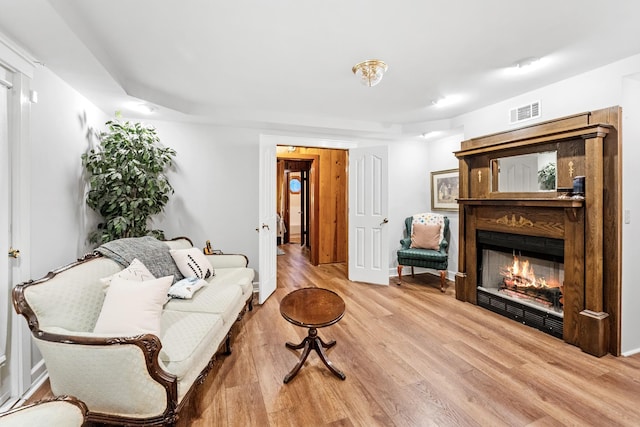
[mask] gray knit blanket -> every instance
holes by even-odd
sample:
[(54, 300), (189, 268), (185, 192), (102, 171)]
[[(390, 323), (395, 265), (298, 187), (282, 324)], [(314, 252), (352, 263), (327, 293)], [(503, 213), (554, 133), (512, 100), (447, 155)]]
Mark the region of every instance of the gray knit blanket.
[(95, 249), (95, 251), (113, 260), (125, 268), (136, 258), (144, 264), (154, 277), (158, 278), (171, 275), (174, 276), (174, 283), (184, 278), (173, 259), (171, 255), (169, 246), (163, 242), (151, 236), (143, 236), (145, 237), (125, 238), (111, 241), (104, 244)]

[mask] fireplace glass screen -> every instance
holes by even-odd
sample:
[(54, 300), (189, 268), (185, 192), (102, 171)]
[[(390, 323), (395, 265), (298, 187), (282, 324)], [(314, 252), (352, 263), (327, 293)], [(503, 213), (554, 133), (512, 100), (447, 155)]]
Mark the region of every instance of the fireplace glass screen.
[(557, 261), (538, 258), (534, 256), (524, 256), (516, 251), (511, 253), (484, 248), (482, 252), (481, 275), (481, 288), (486, 291), (557, 315), (562, 315), (563, 307), (563, 297), (562, 292), (564, 277), (564, 264)]

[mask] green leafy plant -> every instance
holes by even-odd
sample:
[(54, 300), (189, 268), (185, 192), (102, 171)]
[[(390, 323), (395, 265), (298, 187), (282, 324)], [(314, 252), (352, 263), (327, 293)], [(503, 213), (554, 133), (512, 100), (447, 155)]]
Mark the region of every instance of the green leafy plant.
[(542, 190), (554, 190), (556, 187), (556, 167), (555, 163), (549, 163), (538, 171), (538, 181)]
[(163, 230), (149, 230), (148, 225), (150, 217), (163, 211), (169, 197), (174, 191), (165, 174), (172, 164), (172, 159), (177, 154), (172, 148), (161, 147), (159, 138), (155, 129), (138, 123), (114, 121), (106, 121), (107, 131), (100, 134), (98, 147), (91, 149), (82, 155), (82, 163), (88, 174), (89, 188), (86, 199), (87, 205), (100, 214), (103, 220), (89, 235), (90, 242), (99, 244), (120, 238), (152, 235), (158, 238), (164, 238)]

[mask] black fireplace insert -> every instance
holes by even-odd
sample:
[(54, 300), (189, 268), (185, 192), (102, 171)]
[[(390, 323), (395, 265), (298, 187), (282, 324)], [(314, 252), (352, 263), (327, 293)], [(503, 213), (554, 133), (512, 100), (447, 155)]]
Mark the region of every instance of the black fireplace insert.
[(476, 237), (478, 274), (477, 299), (478, 305), (560, 338), (562, 338), (563, 312), (564, 252), (564, 240), (552, 238), (479, 230)]

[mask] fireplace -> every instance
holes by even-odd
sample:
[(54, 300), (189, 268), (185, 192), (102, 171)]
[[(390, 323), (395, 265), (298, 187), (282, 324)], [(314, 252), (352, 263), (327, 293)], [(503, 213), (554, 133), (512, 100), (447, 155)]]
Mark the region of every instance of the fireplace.
[(559, 338), (563, 338), (564, 274), (564, 244), (562, 240), (489, 231), (478, 230), (476, 241), (478, 246), (477, 255), (478, 278), (477, 295), (478, 305), (550, 334)]
[[(590, 354), (602, 356), (609, 352), (620, 355), (621, 256), (620, 144), (619, 131), (621, 111), (617, 106), (463, 141), (460, 151), (454, 152), (460, 164), (458, 271), (456, 275), (456, 298), (491, 310), (554, 335)], [(540, 173), (551, 165), (554, 175), (547, 186), (523, 185), (540, 181)], [(574, 177), (585, 177), (584, 190), (572, 196)]]

